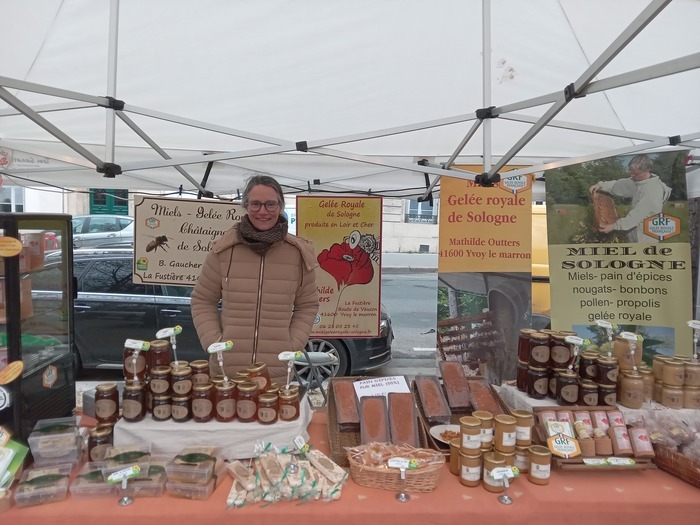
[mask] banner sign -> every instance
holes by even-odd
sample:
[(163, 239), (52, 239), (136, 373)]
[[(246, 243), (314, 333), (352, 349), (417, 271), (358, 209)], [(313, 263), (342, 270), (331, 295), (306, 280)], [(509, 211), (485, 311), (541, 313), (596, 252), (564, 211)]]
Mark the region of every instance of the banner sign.
[[(532, 177), (528, 175), (503, 179), (492, 187), (483, 187), (471, 181), (443, 176), (440, 181), (439, 281), (438, 290), (438, 349), (440, 359), (460, 361), (469, 375), (486, 375), (489, 381), (498, 383), (514, 378), (517, 365), (517, 342), (520, 328), (530, 326), (532, 287), (531, 279), (532, 209)], [(480, 171), (480, 167), (464, 166), (471, 171)], [(479, 343), (467, 342), (478, 335)]]
[(684, 160), (687, 152), (676, 151), (606, 158), (546, 172), (547, 211), (552, 311), (552, 328), (560, 330), (574, 329), (581, 337), (599, 341), (602, 335), (596, 321), (607, 321), (615, 326), (615, 332), (629, 331), (644, 337), (644, 359), (650, 362), (654, 354), (670, 354), (689, 355), (692, 349), (692, 333), (686, 322), (692, 318), (692, 286), (689, 224)]
[(382, 197), (332, 197), (298, 196), (296, 211), (298, 236), (313, 241), (319, 266), (316, 270), (316, 281), (319, 293), (320, 306), (317, 321), (312, 330), (312, 337), (378, 337), (380, 330), (381, 261)]
[(135, 211), (135, 229), (133, 281), (138, 284), (166, 284), (194, 286), (198, 278), (201, 267), (215, 240), (242, 218), (245, 213), (243, 205), (211, 200), (177, 199), (136, 195), (134, 199)]

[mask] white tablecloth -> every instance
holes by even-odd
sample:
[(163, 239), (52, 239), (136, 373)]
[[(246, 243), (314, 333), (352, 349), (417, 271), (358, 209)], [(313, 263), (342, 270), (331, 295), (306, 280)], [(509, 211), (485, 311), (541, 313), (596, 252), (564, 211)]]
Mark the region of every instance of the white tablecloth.
[(301, 436), (308, 441), (307, 429), (312, 416), (312, 411), (305, 397), (300, 403), (300, 417), (296, 421), (288, 422), (279, 421), (271, 425), (263, 425), (257, 422), (242, 423), (235, 420), (226, 424), (214, 420), (204, 423), (190, 422), (154, 421), (149, 414), (143, 421), (133, 423), (119, 419), (114, 428), (114, 446), (122, 446), (140, 443), (151, 443), (151, 453), (174, 456), (187, 446), (219, 446), (219, 455), (228, 460), (248, 458), (255, 455), (255, 445), (259, 442), (269, 443), (281, 449), (285, 447), (292, 448), (294, 437)]

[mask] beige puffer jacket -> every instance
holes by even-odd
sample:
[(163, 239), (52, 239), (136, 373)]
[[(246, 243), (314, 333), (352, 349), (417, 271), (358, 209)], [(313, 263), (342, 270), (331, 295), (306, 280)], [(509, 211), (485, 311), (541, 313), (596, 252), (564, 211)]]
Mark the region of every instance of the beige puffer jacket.
[[(286, 367), (277, 359), (280, 352), (300, 349), (306, 344), (319, 306), (315, 279), (316, 257), (311, 241), (288, 234), (284, 241), (273, 244), (262, 258), (239, 240), (237, 224), (216, 241), (207, 257), (191, 296), (192, 317), (202, 346), (205, 350), (214, 342), (232, 340), (234, 349), (223, 353), (226, 374), (230, 376), (256, 362), (263, 362), (268, 365), (271, 377), (280, 377), (286, 375)], [(212, 376), (221, 374), (215, 354), (210, 359)], [(217, 306), (222, 299), (221, 315)]]

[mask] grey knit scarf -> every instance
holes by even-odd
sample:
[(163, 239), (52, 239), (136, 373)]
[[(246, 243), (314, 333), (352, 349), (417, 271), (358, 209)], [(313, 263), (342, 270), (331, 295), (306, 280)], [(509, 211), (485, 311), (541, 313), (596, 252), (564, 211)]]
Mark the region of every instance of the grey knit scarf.
[(278, 220), (274, 227), (269, 230), (263, 231), (257, 230), (252, 224), (247, 214), (245, 214), (239, 224), (238, 232), (241, 242), (263, 257), (272, 244), (282, 241), (286, 237), (288, 230), (288, 223), (285, 217), (280, 215)]

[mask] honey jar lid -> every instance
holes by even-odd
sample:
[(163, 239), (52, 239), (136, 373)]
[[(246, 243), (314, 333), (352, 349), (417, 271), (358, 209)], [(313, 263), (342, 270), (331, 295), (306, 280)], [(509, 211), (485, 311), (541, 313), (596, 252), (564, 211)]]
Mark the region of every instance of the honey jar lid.
[(209, 362), (206, 360), (194, 360), (196, 361), (191, 361), (189, 364), (190, 368), (196, 369), (200, 369), (205, 368), (209, 366)]
[(541, 331), (539, 332), (534, 332), (530, 334), (530, 337), (535, 339), (542, 340), (548, 340), (550, 335)]
[(158, 367), (151, 368), (150, 371), (151, 376), (157, 376), (170, 374), (171, 370), (170, 366), (156, 366)]
[(259, 402), (266, 403), (273, 403), (277, 401), (278, 397), (276, 394), (266, 393), (262, 394), (261, 394), (259, 398)]
[(262, 362), (257, 362), (259, 363), (253, 363), (248, 369), (248, 371), (256, 373), (259, 372), (263, 371), (267, 366), (266, 364)]
[(155, 339), (157, 340), (150, 341), (150, 348), (151, 350), (156, 349), (158, 350), (168, 348), (170, 347), (170, 343), (166, 340), (162, 339)]
[(103, 437), (107, 436), (112, 433), (112, 427), (107, 425), (100, 425), (90, 430), (90, 436), (95, 437)]
[(238, 390), (242, 392), (253, 392), (259, 389), (256, 383), (250, 382), (244, 382), (237, 385), (238, 386)]
[(173, 369), (170, 375), (179, 377), (191, 374), (191, 368), (188, 366), (184, 366), (177, 369)]
[(141, 381), (126, 381), (124, 385), (125, 390), (136, 391), (141, 390), (145, 387), (145, 383)]
[(202, 383), (194, 385), (193, 388), (194, 391), (206, 391), (211, 389), (213, 385), (211, 382), (205, 382), (207, 383)]
[(102, 392), (108, 392), (116, 389), (118, 384), (114, 383), (103, 383), (96, 386), (96, 390)]

